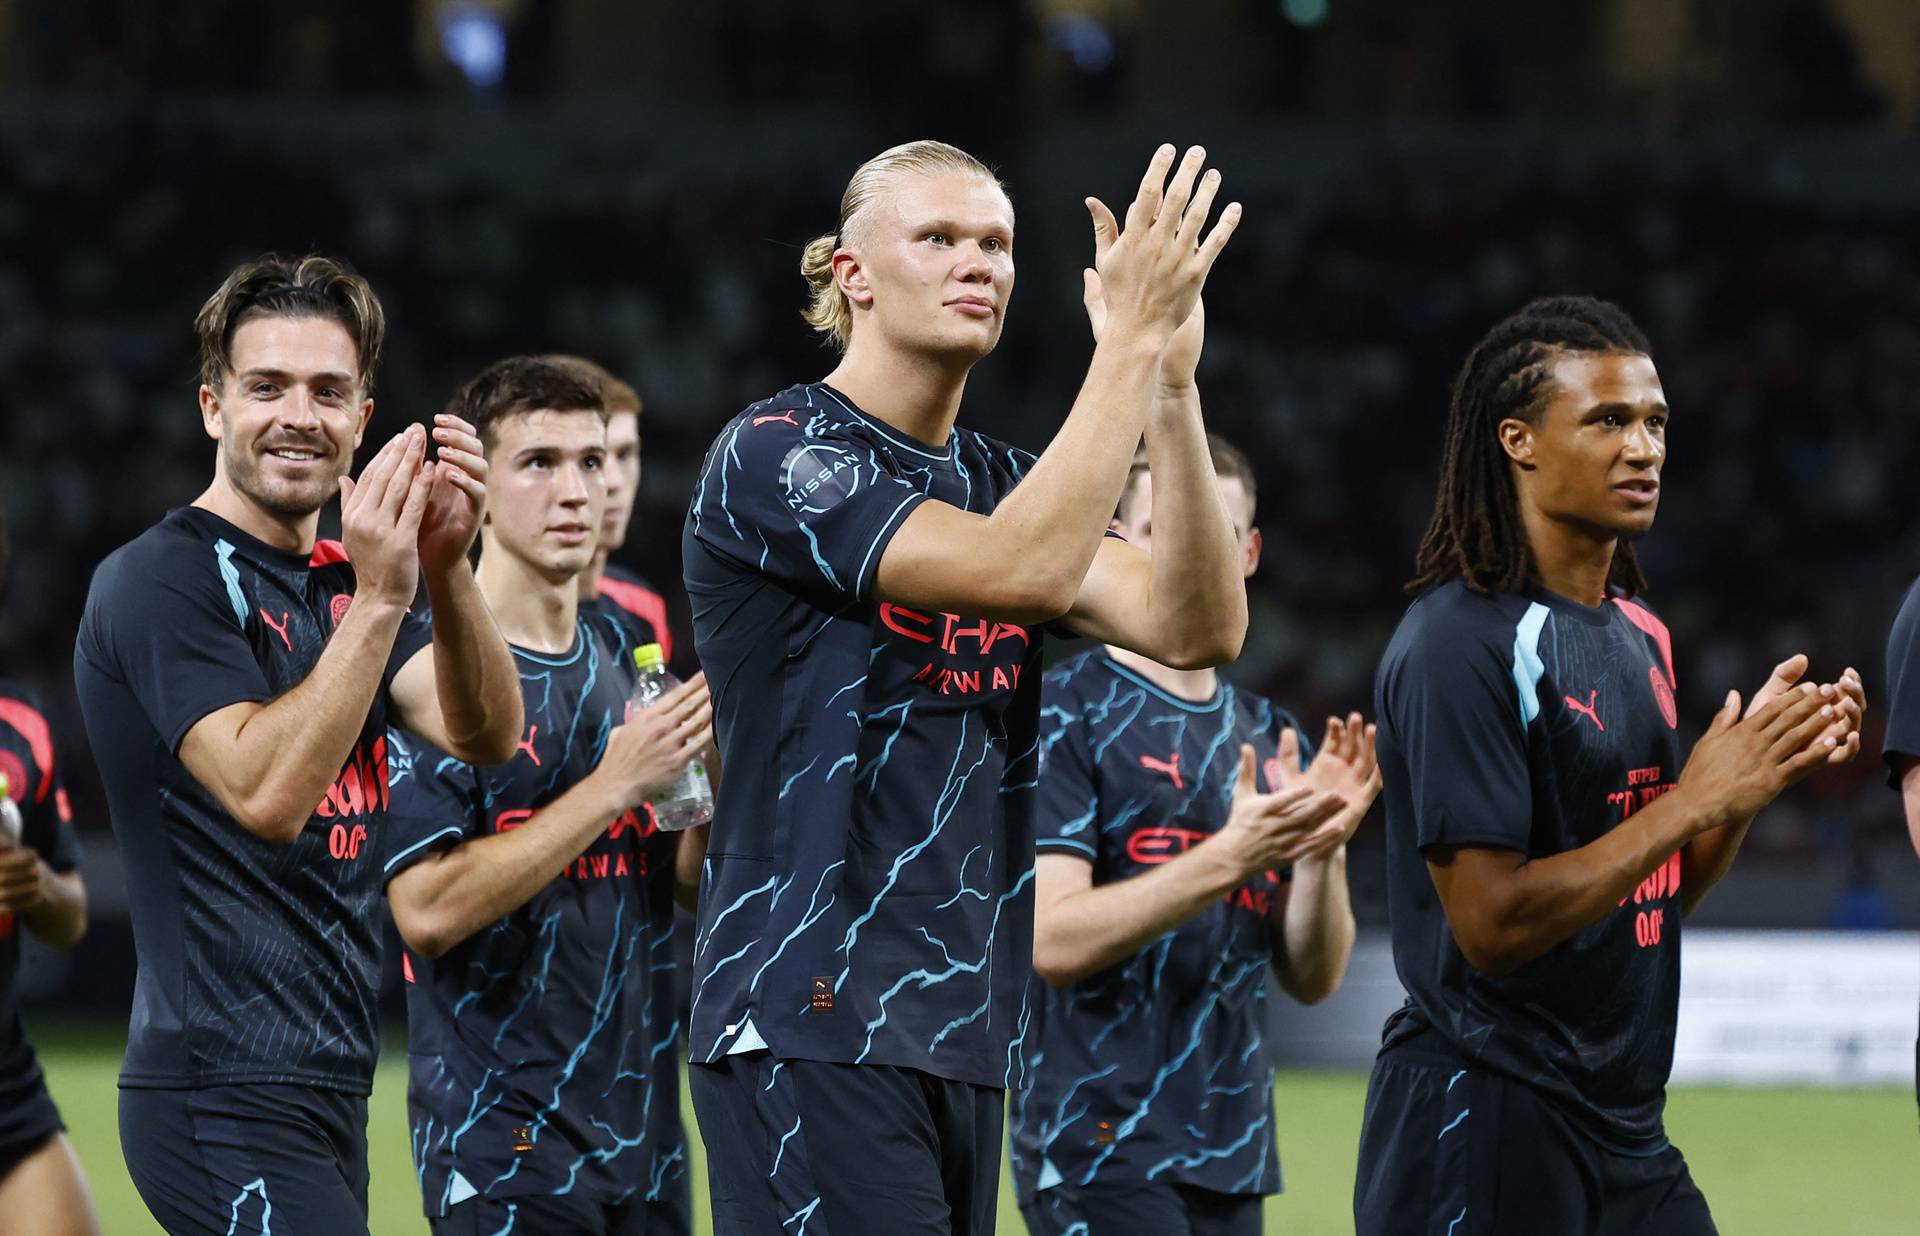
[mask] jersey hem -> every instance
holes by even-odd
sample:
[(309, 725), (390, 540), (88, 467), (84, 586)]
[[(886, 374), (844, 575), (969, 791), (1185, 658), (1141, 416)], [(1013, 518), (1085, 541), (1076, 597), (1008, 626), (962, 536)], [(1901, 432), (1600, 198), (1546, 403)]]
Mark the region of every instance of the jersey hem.
[(199, 1090), (238, 1085), (297, 1085), (340, 1092), (357, 1097), (369, 1097), (372, 1089), (371, 1077), (363, 1083), (354, 1083), (308, 1074), (261, 1071), (249, 1071), (212, 1075), (148, 1074), (122, 1073), (117, 1080), (117, 1087), (123, 1089)]

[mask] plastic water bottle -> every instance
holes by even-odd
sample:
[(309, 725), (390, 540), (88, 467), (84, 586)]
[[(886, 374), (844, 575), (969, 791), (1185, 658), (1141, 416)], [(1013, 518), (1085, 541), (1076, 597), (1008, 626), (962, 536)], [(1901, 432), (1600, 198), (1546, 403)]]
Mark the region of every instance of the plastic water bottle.
[(24, 829), (22, 813), (11, 797), (9, 780), (6, 774), (0, 772), (0, 832), (4, 834), (10, 844), (19, 845)]
[[(707, 771), (702, 760), (696, 757), (686, 767), (671, 789), (651, 804), (657, 828), (662, 831), (677, 831), (709, 823), (713, 813), (713, 796)], [(681, 684), (665, 667), (663, 652), (658, 643), (636, 647), (633, 656), (639, 676), (629, 701), (628, 715), (652, 706), (667, 692)]]

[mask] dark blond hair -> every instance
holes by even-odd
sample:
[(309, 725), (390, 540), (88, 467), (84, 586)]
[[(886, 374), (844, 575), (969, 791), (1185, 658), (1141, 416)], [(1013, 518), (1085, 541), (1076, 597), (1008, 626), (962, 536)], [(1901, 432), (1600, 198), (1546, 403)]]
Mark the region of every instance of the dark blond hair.
[(850, 339), (853, 321), (850, 302), (836, 284), (832, 257), (860, 229), (862, 213), (882, 196), (891, 179), (904, 174), (930, 175), (956, 173), (984, 176), (1005, 192), (1005, 187), (986, 164), (956, 147), (939, 141), (923, 140), (895, 146), (866, 161), (856, 170), (843, 193), (837, 231), (813, 239), (804, 248), (799, 268), (811, 291), (810, 305), (801, 315), (816, 331), (826, 335), (836, 349), (844, 353)]
[(355, 343), (358, 361), (358, 379), (363, 399), (371, 393), (385, 334), (384, 310), (368, 282), (343, 261), (311, 253), (294, 260), (271, 254), (237, 266), (202, 306), (195, 317), (202, 383), (217, 389), (229, 373), (232, 337), (241, 324), (258, 317), (321, 318), (337, 322)]

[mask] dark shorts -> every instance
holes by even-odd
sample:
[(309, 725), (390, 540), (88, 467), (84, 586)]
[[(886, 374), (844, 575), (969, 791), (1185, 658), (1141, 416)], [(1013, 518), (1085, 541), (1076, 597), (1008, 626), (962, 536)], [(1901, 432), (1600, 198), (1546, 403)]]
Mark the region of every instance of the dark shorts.
[(1139, 1233), (1152, 1233), (1156, 1236), (1259, 1236), (1262, 1230), (1263, 1198), (1255, 1194), (1230, 1194), (1178, 1183), (1138, 1183), (1079, 1188), (1063, 1184), (1041, 1191), (1020, 1208), (1031, 1236), (1135, 1236)]
[(120, 1093), (120, 1140), (130, 1175), (144, 1202), (170, 1236), (325, 1233), (329, 1236), (364, 1236), (368, 1229), (366, 1126), (367, 1099), (342, 1092), (298, 1085), (252, 1084), (177, 1090), (123, 1088)]
[(618, 1205), (607, 1205), (571, 1195), (549, 1195), (497, 1200), (474, 1198), (451, 1207), (445, 1216), (428, 1218), (432, 1236), (692, 1236), (690, 1209), (674, 1203), (632, 1201)]
[(996, 1227), (1005, 1090), (942, 1079), (916, 1070), (885, 1066), (775, 1060), (763, 1051), (689, 1065), (690, 1090), (706, 1150), (715, 1236), (756, 1236), (803, 1231), (809, 1236), (991, 1236)]
[(1389, 1050), (1376, 1060), (1366, 1099), (1355, 1187), (1355, 1219), (1358, 1236), (1715, 1236), (1717, 1228), (1680, 1152), (1670, 1144), (1648, 1156), (1620, 1154), (1596, 1143), (1535, 1089), (1500, 1076), (1416, 1053)]
[(0, 1178), (4, 1178), (19, 1163), (45, 1145), (49, 1139), (65, 1129), (60, 1115), (45, 1086), (43, 1077), (37, 1065), (29, 1073), (0, 1086)]

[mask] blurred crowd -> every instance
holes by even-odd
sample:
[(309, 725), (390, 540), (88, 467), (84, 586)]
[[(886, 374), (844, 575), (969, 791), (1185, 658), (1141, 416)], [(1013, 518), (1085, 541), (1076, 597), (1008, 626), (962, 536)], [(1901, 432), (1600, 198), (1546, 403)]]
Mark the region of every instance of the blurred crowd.
[[(1620, 301), (1651, 337), (1674, 417), (1660, 524), (1642, 547), (1654, 604), (1675, 630), (1684, 728), (1701, 726), (1729, 686), (1751, 690), (1781, 656), (1804, 649), (1827, 677), (1854, 663), (1878, 694), (1886, 623), (1920, 564), (1920, 408), (1920, 239), (1910, 225), (1920, 192), (1909, 147), (1875, 139), (1838, 151), (1747, 136), (1736, 150), (1697, 142), (1558, 141), (1381, 130), (1236, 134), (1221, 147), (1248, 218), (1211, 285), (1203, 393), (1212, 423), (1255, 457), (1266, 546), (1246, 654), (1231, 675), (1309, 716), (1371, 703), (1371, 671), (1406, 601), (1401, 588), (1430, 505), (1449, 380), (1481, 332), (1534, 294), (1586, 291)], [(558, 349), (592, 356), (635, 383), (644, 397), (645, 476), (627, 558), (658, 584), (677, 580), (679, 531), (693, 472), (715, 428), (741, 406), (832, 365), (800, 319), (799, 246), (831, 225), (846, 172), (899, 135), (858, 122), (671, 134), (634, 117), (611, 129), (565, 109), (474, 124), (423, 111), (341, 106), (328, 119), (272, 107), (206, 124), (188, 110), (41, 108), (0, 121), (0, 490), (13, 527), (14, 561), (0, 613), (0, 672), (38, 684), (70, 748), (81, 750), (69, 679), (72, 639), (95, 562), (206, 484), (212, 455), (196, 409), (191, 315), (233, 262), (265, 250), (323, 249), (355, 262), (384, 298), (391, 331), (373, 426), (378, 439), (438, 409), (458, 382), (500, 355)], [(1073, 134), (1029, 133), (980, 152), (1005, 170), (1021, 213), (1019, 283), (1004, 343), (973, 381), (962, 422), (1039, 450), (1068, 406), (1090, 350), (1075, 271), (1086, 259), (1083, 192), (1119, 196), (1161, 132), (1105, 137), (1124, 166), (1072, 154)], [(1821, 863), (1849, 873), (1848, 909), (1905, 844), (1896, 798), (1884, 788), (1874, 723), (1866, 760), (1805, 785), (1757, 826), (1741, 869)], [(85, 760), (68, 774), (88, 829), (105, 826)], [(1380, 832), (1364, 830), (1354, 870), (1364, 914)]]

